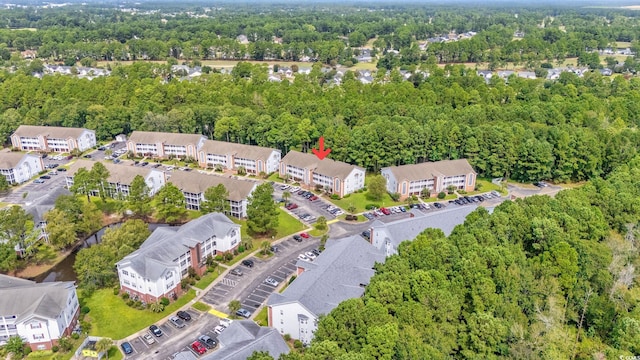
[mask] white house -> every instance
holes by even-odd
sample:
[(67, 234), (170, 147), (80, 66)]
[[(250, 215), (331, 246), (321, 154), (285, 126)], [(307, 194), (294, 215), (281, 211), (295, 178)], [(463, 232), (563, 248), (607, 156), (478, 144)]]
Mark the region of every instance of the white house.
[(384, 262), (385, 256), (383, 251), (374, 247), (360, 236), (352, 236), (338, 240), (327, 242), (327, 248), (312, 262), (299, 260), (296, 265), (298, 269), (298, 277), (281, 293), (273, 293), (268, 300), (268, 324), (279, 331), (281, 335), (288, 334), (293, 338), (299, 340), (305, 344), (309, 344), (317, 327), (318, 317), (323, 314), (327, 314), (341, 302), (347, 299), (361, 297), (370, 279), (374, 274), (373, 266), (378, 262)]
[(458, 159), (407, 165), (387, 167), (381, 169), (381, 173), (387, 182), (387, 191), (390, 193), (399, 193), (401, 200), (413, 195), (420, 196), (423, 189), (429, 189), (431, 196), (436, 196), (439, 192), (446, 191), (449, 186), (454, 186), (457, 190), (474, 191), (476, 183), (476, 173), (466, 159)]
[(45, 169), (41, 157), (36, 155), (13, 152), (0, 152), (0, 174), (4, 176), (9, 184), (19, 184), (27, 181)]
[[(138, 174), (143, 177), (149, 189), (149, 196), (153, 195), (166, 183), (166, 177), (164, 172), (153, 168), (138, 167), (114, 164), (105, 162), (103, 164), (109, 172), (107, 191), (107, 196), (114, 198), (126, 198), (129, 194), (130, 185)], [(92, 161), (79, 159), (69, 167), (65, 177), (67, 189), (74, 185), (74, 176), (80, 168), (84, 168), (90, 171), (96, 162)]]
[(247, 203), (247, 199), (256, 187), (258, 182), (247, 180), (243, 180), (213, 175), (190, 172), (183, 172), (177, 171), (167, 176), (167, 181), (173, 184), (181, 190), (184, 194), (187, 208), (193, 210), (199, 210), (201, 203), (205, 200), (204, 195), (207, 189), (214, 187), (220, 184), (224, 185), (229, 195), (228, 199), (230, 206), (230, 215), (240, 219), (246, 217)]
[(236, 169), (241, 166), (245, 168), (248, 173), (258, 174), (263, 172), (267, 174), (278, 171), (278, 166), (281, 159), (281, 154), (280, 150), (264, 147), (241, 144), (212, 140), (206, 140), (199, 152), (198, 160), (201, 167), (213, 167), (220, 164), (223, 168), (231, 170)]
[(279, 173), (281, 177), (287, 176), (308, 186), (314, 186), (318, 185), (328, 189), (333, 193), (343, 197), (364, 187), (365, 172), (363, 168), (327, 158), (320, 160), (313, 154), (303, 153), (295, 151), (291, 151), (281, 160)]
[(57, 344), (58, 340), (62, 337), (70, 335), (76, 325), (79, 313), (79, 304), (74, 282), (54, 282), (36, 283), (32, 281), (16, 278), (0, 274), (0, 345), (4, 344), (10, 337), (19, 336), (34, 350), (46, 350)]
[(180, 280), (188, 275), (189, 268), (193, 268), (197, 274), (202, 275), (206, 269), (206, 260), (208, 256), (214, 256), (219, 252), (227, 252), (237, 248), (241, 241), (240, 225), (234, 223), (221, 213), (210, 213), (179, 227), (165, 227), (157, 228), (145, 241), (139, 249), (126, 256), (116, 264), (121, 292), (127, 293), (132, 297), (147, 303), (153, 303), (164, 297), (175, 299), (182, 292)]
[(70, 152), (76, 148), (81, 152), (96, 146), (96, 140), (95, 131), (82, 128), (52, 127), (48, 126), (39, 126), (21, 125), (11, 136), (12, 146), (21, 150), (26, 151), (61, 152)]
[(127, 142), (127, 150), (133, 153), (137, 156), (150, 156), (160, 158), (177, 157), (181, 158), (190, 157), (197, 160), (199, 150), (203, 145), (206, 138), (204, 135), (191, 134), (156, 132), (137, 131), (133, 131)]

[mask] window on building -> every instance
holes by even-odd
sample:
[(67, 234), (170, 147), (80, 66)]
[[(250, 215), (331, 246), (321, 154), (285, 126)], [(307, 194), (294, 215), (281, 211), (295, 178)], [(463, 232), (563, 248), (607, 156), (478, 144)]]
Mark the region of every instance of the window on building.
[(280, 310), (280, 314), (283, 315), (283, 310)]
[(129, 273), (125, 270), (122, 270), (122, 274), (125, 275), (127, 275), (128, 277)]
[(44, 334), (34, 334), (33, 336), (34, 340), (41, 340), (45, 338)]
[(31, 324), (30, 325), (31, 329), (37, 329), (42, 328), (42, 324), (40, 323), (33, 323)]

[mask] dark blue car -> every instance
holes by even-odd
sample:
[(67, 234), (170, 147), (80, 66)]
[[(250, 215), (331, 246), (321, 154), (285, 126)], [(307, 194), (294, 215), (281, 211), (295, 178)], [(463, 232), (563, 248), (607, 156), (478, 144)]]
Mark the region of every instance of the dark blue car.
[(121, 344), (121, 347), (125, 354), (131, 354), (133, 351), (133, 349), (130, 343), (129, 342), (125, 342)]

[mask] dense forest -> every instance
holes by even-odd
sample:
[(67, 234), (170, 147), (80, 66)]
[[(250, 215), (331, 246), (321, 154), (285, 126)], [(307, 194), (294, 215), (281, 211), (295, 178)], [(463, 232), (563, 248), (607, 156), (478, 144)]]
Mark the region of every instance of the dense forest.
[(389, 80), (363, 85), (347, 72), (341, 87), (321, 85), (325, 75), (317, 65), (309, 75), (298, 74), (294, 82), (274, 83), (267, 81), (267, 67), (245, 63), (237, 65), (232, 75), (212, 74), (190, 81), (163, 81), (167, 66), (137, 63), (132, 66), (116, 67), (111, 76), (91, 80), (60, 76), (46, 76), (41, 79), (19, 73), (0, 73), (0, 135), (5, 140), (21, 124), (41, 124), (95, 129), (100, 140), (111, 140), (115, 135), (136, 130), (201, 133), (211, 138), (277, 148), (286, 153), (289, 149), (309, 150), (322, 134), (332, 149), (331, 157), (365, 167), (374, 172), (385, 166), (467, 157), (481, 176), (504, 177), (525, 181), (549, 179), (561, 182), (585, 180), (608, 173), (620, 164), (627, 163), (638, 151), (640, 136), (635, 129), (640, 118), (640, 79), (606, 78), (597, 73), (588, 73), (583, 78), (564, 72), (558, 81), (530, 80), (512, 77), (507, 83), (496, 77), (488, 84), (472, 70), (461, 66), (431, 67), (429, 78), (418, 77), (406, 82), (397, 71), (391, 72)]
[[(10, 59), (10, 50), (36, 49), (40, 58), (71, 63), (81, 59), (116, 61), (141, 59), (160, 60), (171, 58), (182, 60), (226, 59), (281, 60), (296, 61), (305, 57), (329, 64), (354, 65), (362, 47), (366, 45), (385, 59), (378, 66), (389, 68), (394, 65), (415, 66), (426, 60), (443, 63), (472, 62), (487, 62), (492, 68), (503, 67), (509, 64), (535, 69), (544, 62), (561, 62), (567, 58), (578, 58), (579, 65), (600, 66), (596, 51), (617, 47), (617, 42), (632, 43), (630, 47), (637, 53), (639, 49), (640, 31), (638, 13), (631, 10), (607, 8), (560, 9), (543, 7), (528, 9), (514, 7), (492, 8), (443, 6), (393, 5), (383, 4), (360, 7), (354, 5), (318, 4), (310, 6), (288, 5), (283, 8), (261, 4), (173, 9), (165, 3), (160, 9), (139, 4), (143, 9), (118, 9), (93, 6), (70, 6), (58, 9), (22, 9), (0, 10), (0, 24), (6, 24), (6, 29), (0, 29), (0, 58)], [(427, 43), (427, 39), (438, 36), (458, 35), (474, 31), (475, 36), (457, 41)], [(238, 36), (246, 36), (246, 42), (238, 42)], [(635, 69), (638, 65), (633, 62), (625, 66)]]
[[(556, 198), (538, 196), (501, 204), (491, 215), (483, 208), (476, 210), (447, 239), (440, 230), (428, 229), (411, 242), (402, 243), (398, 253), (379, 265), (363, 297), (345, 301), (320, 321), (311, 346), (302, 354), (281, 355), (280, 360), (334, 359), (338, 360), (393, 359), (612, 359), (640, 353), (640, 312), (636, 270), (639, 264), (638, 239), (640, 158), (636, 158), (627, 165), (620, 166), (605, 180), (594, 180), (584, 187), (559, 193)], [(266, 354), (255, 354), (251, 360), (268, 360)]]

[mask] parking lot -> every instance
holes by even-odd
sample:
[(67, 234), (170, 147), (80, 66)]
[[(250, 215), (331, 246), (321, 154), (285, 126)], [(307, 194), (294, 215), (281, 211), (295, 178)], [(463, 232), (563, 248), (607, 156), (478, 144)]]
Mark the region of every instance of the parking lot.
[[(49, 179), (41, 179), (43, 183), (34, 183), (34, 180), (29, 181), (18, 187), (12, 189), (11, 193), (6, 196), (3, 200), (5, 202), (19, 204), (24, 204), (27, 199), (24, 198), (30, 193), (47, 193), (58, 187), (63, 187), (65, 183), (65, 172), (55, 170), (60, 166), (65, 165), (71, 161), (64, 158), (57, 158), (58, 155), (51, 155), (42, 160), (48, 173), (41, 175), (49, 177)], [(53, 164), (57, 164), (57, 168), (51, 168)], [(51, 174), (52, 171), (55, 175)]]
[(228, 312), (228, 303), (233, 300), (239, 300), (243, 308), (253, 314), (266, 300), (277, 287), (265, 283), (266, 278), (270, 277), (277, 281), (279, 286), (297, 271), (295, 265), (299, 254), (318, 247), (320, 239), (314, 238), (305, 239), (301, 242), (297, 242), (290, 237), (275, 245), (278, 249), (271, 258), (264, 260), (254, 257), (249, 258), (254, 262), (253, 268), (238, 264), (233, 267), (242, 270), (243, 276), (237, 276), (229, 273), (205, 294), (201, 300), (211, 305), (219, 311)]
[[(317, 199), (312, 201), (299, 193), (306, 190), (295, 187), (291, 187), (283, 189), (281, 188), (286, 185), (275, 183), (273, 184), (274, 190), (273, 196), (276, 201), (282, 198), (283, 191), (288, 191), (291, 195), (287, 202), (296, 204), (296, 208), (287, 210), (306, 224), (312, 224), (316, 222), (318, 217), (323, 216), (328, 220), (332, 220), (338, 215), (345, 212), (344, 210), (338, 208), (330, 202), (326, 201), (323, 197), (317, 196)], [(332, 206), (341, 211), (339, 214), (333, 214), (328, 210), (329, 206)], [(312, 218), (306, 219), (301, 217), (308, 214)]]
[[(191, 352), (197, 357), (201, 356), (191, 348), (191, 344), (198, 339), (199, 335), (207, 335), (217, 341), (217, 335), (213, 330), (220, 323), (218, 318), (208, 313), (204, 313), (191, 309), (186, 310), (191, 316), (191, 320), (186, 322), (183, 328), (177, 328), (168, 321), (158, 325), (164, 335), (158, 337), (151, 335), (150, 331), (145, 331), (129, 341), (133, 349), (133, 353), (125, 356), (126, 359), (172, 359), (174, 354), (179, 352), (186, 351)], [(143, 338), (144, 334), (149, 334), (153, 340), (153, 343), (149, 344)], [(213, 350), (208, 349), (204, 355), (210, 354)]]

